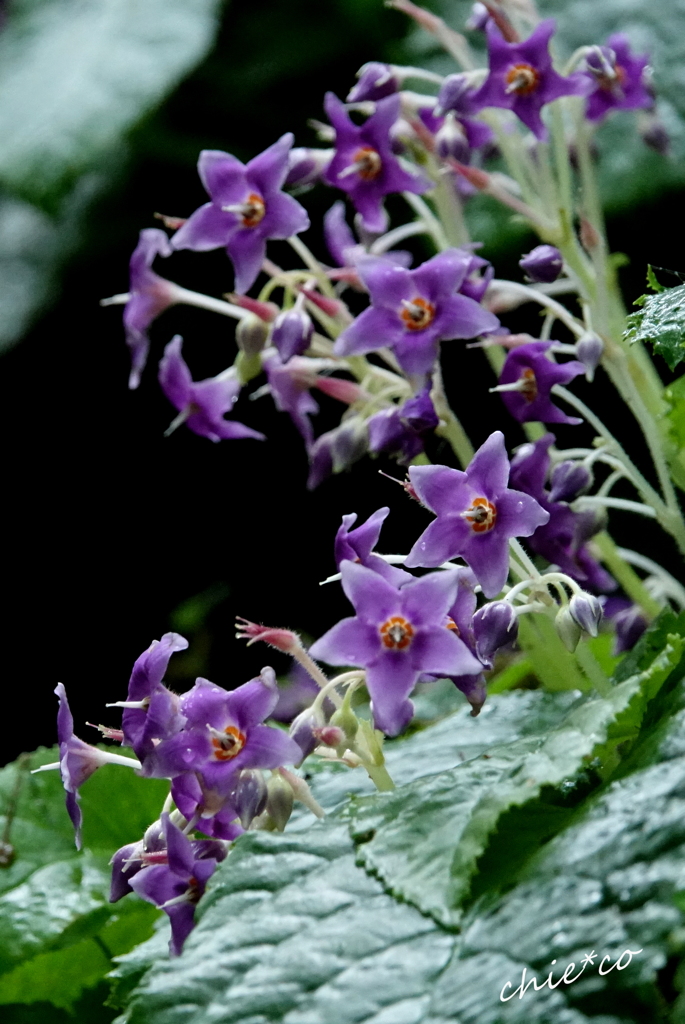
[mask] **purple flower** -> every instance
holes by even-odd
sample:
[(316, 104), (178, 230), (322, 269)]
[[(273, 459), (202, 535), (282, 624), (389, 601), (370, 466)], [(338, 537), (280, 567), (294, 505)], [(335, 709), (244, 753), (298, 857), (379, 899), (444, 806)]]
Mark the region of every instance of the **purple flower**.
[(347, 97), (347, 103), (356, 103), (362, 101), (377, 101), (397, 92), (400, 86), (400, 80), (388, 64), (376, 62), (368, 62), (362, 66), (357, 74), (358, 81), (352, 88)]
[(59, 700), (57, 725), (60, 761), (40, 766), (34, 772), (59, 769), (66, 794), (66, 808), (75, 830), (75, 841), (77, 849), (81, 849), (82, 812), (79, 804), (78, 789), (98, 768), (107, 763), (114, 763), (136, 768), (142, 767), (138, 761), (116, 754), (102, 751), (78, 738), (73, 731), (73, 718), (70, 711), (65, 689), (62, 683), (58, 683), (54, 691)]
[(315, 643), (310, 650), (312, 656), (333, 665), (357, 665), (366, 669), (366, 682), (371, 698), (375, 726), (389, 735), (397, 735), (408, 724), (414, 708), (408, 697), (421, 674), (458, 675), (480, 671), (480, 664), (453, 630), (446, 627), (446, 613), (456, 598), (458, 575), (453, 569), (434, 573), (398, 587), (367, 567), (347, 561), (341, 566), (343, 590), (357, 611), (357, 616), (342, 620)]
[(387, 221), (382, 204), (385, 195), (405, 191), (423, 193), (432, 186), (423, 176), (410, 174), (401, 167), (392, 150), (390, 130), (400, 114), (400, 98), (394, 94), (378, 101), (375, 111), (360, 128), (351, 121), (342, 102), (332, 93), (326, 93), (325, 109), (336, 132), (336, 153), (324, 176), (328, 183), (346, 192), (362, 218), (364, 226), (368, 231), (381, 233), (385, 230)]
[(162, 681), (173, 653), (187, 649), (188, 641), (177, 633), (170, 632), (163, 635), (160, 641), (154, 640), (149, 648), (134, 663), (128, 687), (127, 700), (117, 706), (123, 705), (122, 726), (125, 743), (132, 748), (142, 762), (155, 748), (156, 742), (176, 733), (183, 727), (185, 720), (178, 710), (179, 698), (164, 687)]
[(130, 880), (131, 888), (145, 900), (164, 910), (170, 919), (172, 934), (170, 949), (171, 955), (180, 955), (185, 940), (194, 927), (194, 908), (205, 890), (207, 882), (227, 852), (216, 843), (201, 841), (191, 841), (170, 819), (168, 814), (162, 814), (161, 819), (166, 841), (168, 863), (148, 866), (136, 873)]
[(580, 361), (569, 361), (560, 365), (545, 356), (554, 343), (538, 341), (516, 347), (508, 353), (501, 373), (499, 386), (493, 390), (501, 391), (503, 402), (512, 416), (520, 422), (538, 421), (548, 423), (580, 424), (582, 420), (567, 415), (552, 402), (550, 394), (552, 387), (557, 384), (566, 384), (585, 371), (585, 367)]
[(240, 772), (233, 780), (228, 792), (218, 792), (205, 783), (203, 775), (199, 772), (195, 774), (181, 774), (172, 779), (171, 794), (177, 807), (187, 820), (196, 822), (197, 827), (205, 834), (223, 840), (232, 841), (244, 831), (239, 821), (239, 811), (236, 804), (234, 787), (238, 780)]
[(540, 283), (550, 283), (557, 280), (563, 268), (563, 258), (559, 250), (553, 246), (545, 244), (536, 247), (519, 260), (519, 265), (533, 282)]
[(282, 765), (298, 763), (300, 756), (299, 748), (282, 731), (262, 724), (271, 713), (278, 700), (278, 690), (272, 668), (265, 668), (260, 675), (230, 692), (204, 679), (198, 679), (192, 689), (181, 697), (180, 710), (187, 720), (184, 730), (159, 744), (155, 750), (156, 776), (171, 777), (194, 771), (202, 777), (202, 790), (216, 794), (223, 799), (230, 794), (238, 772), (245, 768), (276, 768)]
[(613, 597), (604, 600), (604, 613), (605, 617), (612, 620), (615, 631), (614, 643), (612, 653), (616, 656), (632, 649), (645, 631), (649, 624), (641, 608), (624, 598)]
[[(131, 368), (128, 385), (132, 389), (137, 388), (148, 357), (150, 343), (147, 334), (148, 327), (159, 314), (178, 300), (178, 287), (155, 273), (151, 268), (156, 256), (168, 257), (173, 250), (167, 235), (159, 229), (146, 229), (140, 232), (138, 243), (130, 259), (130, 281), (128, 298), (123, 313), (126, 341), (131, 353)], [(107, 305), (122, 299), (118, 296), (110, 299), (102, 300), (101, 305)]]
[(206, 150), (201, 152), (198, 164), (198, 172), (211, 201), (195, 211), (172, 238), (173, 248), (203, 251), (225, 246), (235, 270), (235, 291), (242, 294), (249, 289), (258, 275), (264, 259), (267, 239), (284, 239), (304, 231), (309, 227), (309, 218), (303, 207), (294, 199), (281, 191), (288, 172), (288, 160), (294, 136), (288, 132), (275, 143), (245, 165), (232, 155), (220, 151)]
[(532, 496), (549, 515), (549, 520), (535, 531), (528, 542), (531, 549), (577, 581), (600, 591), (612, 590), (616, 586), (615, 582), (593, 557), (585, 543), (594, 531), (584, 513), (575, 513), (568, 505), (558, 501), (552, 501), (545, 484), (550, 465), (549, 448), (555, 441), (554, 435), (548, 434), (536, 442), (525, 444), (517, 452), (511, 462), (511, 481), (514, 486)]
[(298, 188), (303, 190), (319, 182), (334, 153), (333, 149), (320, 149), (300, 147), (291, 149), (288, 160), (288, 170), (284, 186)]
[(342, 516), (342, 524), (335, 535), (334, 552), (336, 564), (340, 571), (343, 561), (358, 563), (374, 571), (396, 586), (412, 581), (414, 577), (396, 566), (391, 565), (373, 551), (378, 541), (382, 526), (390, 511), (386, 506), (374, 512), (362, 525), (352, 529), (357, 519), (357, 513)]
[(275, 319), (272, 330), (272, 343), (277, 349), (284, 363), (288, 361), (293, 355), (299, 355), (308, 348), (314, 329), (313, 323), (307, 312), (302, 307), (305, 298), (304, 293), (300, 293), (302, 299), (298, 298), (298, 306), (282, 312)]
[[(346, 220), (344, 202), (338, 199), (324, 216), (324, 236), (328, 250), (335, 264), (340, 268), (354, 267), (359, 260), (367, 257), (368, 253), (362, 244), (357, 242)], [(411, 264), (412, 258), (409, 252), (402, 250), (392, 250), (383, 254), (380, 258), (388, 262), (407, 267)], [(355, 275), (352, 281), (359, 287), (359, 283)]]
[(565, 460), (555, 466), (551, 476), (551, 486), (548, 499), (552, 502), (570, 502), (589, 489), (593, 481), (592, 473), (583, 463), (573, 460)]
[(632, 53), (627, 37), (620, 32), (608, 38), (606, 46), (593, 47), (586, 58), (585, 65), (593, 88), (588, 97), (586, 112), (587, 118), (592, 121), (602, 119), (611, 109), (626, 109), (651, 108), (655, 103), (645, 82), (645, 69), (649, 60), (647, 55), (636, 56)]
[(497, 318), (471, 298), (456, 293), (472, 270), (473, 254), (466, 250), (448, 249), (427, 261), (413, 271), (370, 257), (358, 263), (358, 271), (370, 294), (372, 303), (337, 339), (334, 349), (336, 354), (345, 356), (363, 354), (387, 346), (392, 347), (402, 368), (409, 374), (427, 374), (437, 358), (439, 341), (460, 338), (470, 338), (494, 330), (499, 324)]
[(318, 414), (319, 406), (308, 390), (315, 382), (317, 365), (324, 363), (328, 366), (328, 360), (317, 361), (294, 356), (286, 363), (274, 350), (263, 362), (263, 367), (266, 372), (270, 391), (278, 410), (289, 414), (308, 447), (313, 443), (313, 430), (309, 416)]
[(223, 415), (231, 410), (237, 399), (241, 388), (240, 382), (232, 368), (216, 377), (194, 382), (181, 353), (183, 339), (177, 334), (166, 347), (159, 368), (159, 380), (164, 394), (180, 413), (168, 431), (184, 422), (197, 434), (216, 442), (222, 439), (251, 438), (265, 440), (264, 435), (236, 421), (226, 420)]
[(440, 466), (410, 467), (410, 480), (421, 502), (438, 516), (428, 527), (414, 545), (405, 563), (407, 567), (440, 565), (452, 558), (462, 556), (474, 572), (486, 597), (495, 597), (505, 585), (509, 565), (508, 550), (510, 537), (529, 536), (541, 525), (548, 521), (550, 515), (530, 495), (508, 488), (509, 465), (502, 432), (496, 430), (476, 452), (466, 472)]
[(309, 450), (310, 470), (306, 487), (312, 491), (324, 480), (347, 469), (366, 454), (368, 446), (368, 437), (366, 425), (358, 415), (341, 422), (339, 426), (319, 436)]
[(580, 72), (564, 78), (553, 69), (548, 47), (550, 38), (555, 30), (555, 20), (549, 19), (541, 22), (526, 41), (515, 43), (507, 43), (491, 19), (486, 26), (490, 68), (488, 77), (482, 86), (471, 98), (473, 108), (499, 107), (512, 110), (540, 141), (546, 139), (547, 133), (540, 114), (544, 105), (565, 95), (585, 95), (588, 90), (587, 76)]
[(494, 601), (486, 604), (477, 611), (473, 619), (473, 629), (478, 657), (488, 667), (492, 667), (492, 660), (499, 649), (514, 642), (518, 635), (518, 621), (515, 610), (510, 602), (502, 601)]
[(422, 435), (434, 430), (439, 424), (439, 420), (430, 397), (430, 387), (428, 386), (417, 395), (409, 399), (400, 406), (380, 411), (368, 420), (369, 440), (369, 447), (372, 452), (386, 451), (397, 456), (400, 463), (407, 464), (417, 455), (424, 450)]

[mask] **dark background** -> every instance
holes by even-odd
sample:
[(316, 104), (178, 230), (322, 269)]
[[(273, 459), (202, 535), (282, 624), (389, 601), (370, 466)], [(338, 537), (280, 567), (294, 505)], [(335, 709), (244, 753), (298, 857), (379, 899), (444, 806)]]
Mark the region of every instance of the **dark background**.
[[(344, 97), (360, 64), (369, 59), (401, 60), (405, 19), (368, 2), (322, 5), (315, 0), (265, 0), (228, 7), (214, 52), (161, 109), (140, 126), (133, 141), (137, 159), (118, 189), (93, 214), (88, 242), (66, 275), (60, 300), (15, 350), (2, 357), (0, 408), (4, 446), (3, 670), (7, 728), (1, 756), (7, 762), (23, 750), (54, 742), (55, 683), (66, 684), (80, 736), (95, 742), (97, 736), (82, 721), (118, 723), (104, 702), (123, 698), (133, 660), (169, 627), (191, 640), (190, 651), (171, 660), (174, 684), (184, 690), (199, 673), (229, 688), (240, 684), (270, 661), (280, 671), (287, 667), (276, 653), (233, 640), (235, 614), (317, 636), (345, 613), (346, 604), (336, 584), (320, 589), (317, 582), (335, 570), (331, 545), (342, 514), (356, 510), (362, 519), (384, 503), (394, 508), (381, 542), (381, 551), (406, 551), (429, 518), (376, 470), (402, 475), (393, 463), (367, 460), (309, 494), (305, 489), (307, 466), (301, 440), (287, 417), (276, 413), (268, 397), (254, 404), (242, 398), (235, 417), (265, 432), (270, 440), (211, 443), (182, 428), (166, 440), (162, 434), (175, 413), (155, 384), (155, 367), (164, 344), (177, 331), (186, 338), (186, 355), (196, 378), (215, 374), (233, 360), (232, 322), (200, 310), (170, 309), (153, 325), (153, 357), (138, 392), (127, 391), (128, 362), (119, 309), (100, 309), (99, 298), (127, 289), (127, 262), (141, 227), (153, 225), (153, 211), (185, 216), (206, 199), (193, 167), (200, 148), (223, 148), (246, 160), (291, 129), (299, 145), (316, 141), (306, 119), (322, 116), (322, 97), (327, 88)], [(671, 195), (609, 223), (610, 245), (631, 258), (620, 274), (628, 304), (643, 290), (645, 263), (682, 270), (682, 196)], [(456, 343), (446, 347), (445, 373), (452, 404), (477, 445), (496, 427), (504, 426), (511, 446), (523, 440), (518, 427), (505, 419), (499, 398), (486, 393), (491, 381), (483, 356)], [(162, 271), (186, 286), (218, 295), (231, 288), (231, 267), (223, 253), (176, 255)], [(669, 562), (673, 550), (651, 522), (619, 514), (611, 521), (617, 540), (639, 542), (642, 550)], [(600, 374), (590, 400), (626, 444), (640, 444), (628, 413), (617, 407)], [(304, 240), (323, 256), (317, 224), (337, 195), (321, 187), (303, 198), (315, 226)], [(520, 250), (482, 251), (496, 262), (497, 276), (516, 275)], [(323, 399), (316, 432), (332, 427), (340, 410)], [(507, 319), (512, 329), (536, 327), (531, 313)], [(288, 265), (288, 247), (275, 243), (269, 255)], [(583, 428), (559, 433), (561, 443), (579, 443)], [(449, 451), (436, 446), (432, 456), (454, 465)]]

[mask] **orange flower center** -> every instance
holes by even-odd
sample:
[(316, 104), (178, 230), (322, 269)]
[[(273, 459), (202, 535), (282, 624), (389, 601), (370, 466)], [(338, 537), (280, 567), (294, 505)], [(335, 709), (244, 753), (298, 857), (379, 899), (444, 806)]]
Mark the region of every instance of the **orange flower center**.
[(400, 316), (407, 330), (416, 331), (422, 330), (429, 326), (435, 316), (435, 305), (420, 297), (416, 297), (410, 301), (404, 300)]
[(505, 91), (509, 94), (514, 93), (521, 96), (529, 95), (537, 89), (540, 83), (540, 74), (534, 67), (526, 63), (518, 63), (511, 66), (508, 70), (505, 77), (506, 85)]
[(371, 147), (365, 146), (355, 152), (352, 165), (359, 176), (366, 181), (374, 180), (380, 173), (382, 169), (382, 161), (378, 152)]
[(401, 616), (392, 616), (384, 623), (379, 628), (380, 635), (384, 646), (390, 649), (396, 649), (403, 650), (408, 647), (414, 634), (414, 630), (410, 622)]
[(231, 725), (225, 728), (223, 735), (217, 731), (213, 731), (211, 742), (213, 749), (213, 755), (216, 760), (223, 761), (231, 760), (238, 755), (245, 745), (246, 740), (246, 736), (235, 727)]
[(266, 207), (263, 198), (259, 195), (255, 193), (250, 193), (242, 207), (242, 212), (241, 221), (244, 227), (252, 228), (258, 225), (262, 220), (266, 212)]
[(520, 392), (527, 403), (532, 403), (537, 397), (538, 391), (536, 378), (534, 372), (531, 368), (526, 368), (519, 379)]
[(459, 628), (457, 624), (451, 616), (448, 616), (445, 624), (447, 629), (455, 632), (459, 637), (460, 633)]
[(478, 497), (473, 500), (471, 507), (462, 514), (475, 533), (484, 533), (489, 531), (495, 526), (497, 515), (496, 507), (484, 497)]
[(613, 75), (598, 73), (594, 73), (600, 88), (606, 91), (620, 91), (624, 85), (627, 77), (625, 69), (620, 65), (616, 64), (613, 69)]

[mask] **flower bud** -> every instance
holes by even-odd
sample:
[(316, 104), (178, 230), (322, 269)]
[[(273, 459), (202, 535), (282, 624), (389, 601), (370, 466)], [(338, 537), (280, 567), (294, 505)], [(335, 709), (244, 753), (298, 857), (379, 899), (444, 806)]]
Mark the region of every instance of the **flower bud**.
[(576, 353), (577, 357), (584, 365), (586, 369), (586, 380), (593, 381), (595, 371), (601, 359), (604, 349), (604, 343), (601, 338), (592, 332), (587, 332), (581, 336), (576, 345)]
[(442, 159), (453, 158), (464, 163), (468, 162), (470, 154), (470, 147), (463, 127), (452, 111), (447, 111), (443, 124), (435, 135), (435, 145), (438, 156)]
[(434, 113), (439, 116), (449, 111), (453, 111), (464, 114), (468, 112), (468, 104), (467, 97), (471, 86), (467, 75), (462, 73), (449, 75), (445, 78), (438, 95), (437, 104)]
[(166, 849), (166, 840), (161, 821), (157, 820), (148, 827), (144, 834), (142, 843), (144, 852), (154, 852)]
[(346, 740), (346, 736), (344, 732), (340, 727), (333, 725), (326, 725), (321, 727), (317, 727), (313, 729), (314, 734), (320, 743), (335, 748), (339, 747)]
[(565, 647), (571, 652), (575, 651), (581, 636), (581, 632), (580, 628), (569, 612), (568, 606), (565, 606), (560, 609), (555, 618), (555, 628)]
[(551, 283), (558, 278), (563, 268), (563, 259), (558, 249), (553, 246), (545, 244), (536, 247), (532, 250), (519, 261), (519, 265), (534, 283)]
[(671, 143), (671, 138), (663, 122), (657, 116), (647, 116), (640, 126), (640, 132), (643, 142), (650, 148), (654, 150), (663, 157), (669, 154)]
[(466, 28), (472, 31), (485, 31), (490, 15), (488, 10), (483, 3), (477, 2), (474, 3), (469, 17), (465, 24)]
[(340, 729), (348, 746), (351, 746), (355, 739), (359, 726), (359, 722), (347, 699), (340, 708), (335, 711), (331, 718), (329, 728), (331, 727)]
[(598, 636), (598, 628), (602, 618), (602, 607), (597, 597), (585, 592), (573, 594), (569, 603), (569, 613), (579, 627), (593, 637)]
[(314, 329), (312, 321), (308, 314), (304, 310), (293, 308), (279, 314), (274, 323), (272, 335), (272, 342), (277, 349), (284, 363), (288, 361), (292, 356), (300, 354), (308, 348)]
[(400, 79), (393, 71), (390, 65), (378, 62), (368, 62), (362, 66), (357, 74), (358, 80), (347, 96), (347, 103), (354, 103), (366, 101), (376, 101), (397, 92), (400, 86)]
[(265, 810), (271, 823), (275, 829), (282, 832), (285, 828), (292, 812), (294, 797), (293, 789), (287, 781), (280, 775), (272, 775), (267, 784), (267, 797)]
[(570, 502), (588, 490), (592, 483), (593, 479), (591, 472), (586, 466), (579, 462), (570, 460), (566, 460), (554, 467), (551, 479), (551, 488), (549, 496), (550, 501)]
[(365, 424), (360, 417), (356, 416), (342, 422), (338, 427), (321, 435), (312, 446), (309, 453), (310, 459), (310, 472), (307, 484), (308, 490), (313, 490), (325, 479), (348, 468), (362, 457), (368, 449), (368, 432)]
[(334, 153), (334, 149), (319, 149), (303, 147), (296, 147), (290, 150), (288, 162), (288, 170), (283, 187), (293, 187), (302, 188), (313, 185), (320, 181), (322, 175), (330, 163)]
[(486, 665), (491, 665), (492, 659), (499, 648), (515, 640), (518, 634), (518, 621), (514, 607), (508, 601), (492, 601), (481, 608), (475, 613), (472, 622), (476, 645), (476, 652), (479, 659)]
[(302, 751), (302, 757), (298, 764), (303, 762), (321, 742), (315, 732), (326, 724), (321, 709), (309, 707), (296, 716), (289, 727), (289, 734)]
[(267, 801), (267, 784), (261, 771), (253, 769), (249, 769), (241, 771), (233, 796), (233, 802), (242, 826), (246, 829), (250, 826), (252, 820), (264, 811)]
[(648, 626), (648, 622), (639, 606), (634, 605), (617, 613), (613, 618), (615, 630), (615, 640), (613, 650), (613, 655), (618, 655), (630, 650), (646, 630)]
[(265, 346), (268, 334), (268, 324), (255, 314), (251, 314), (238, 321), (235, 334), (236, 342), (240, 351), (249, 357), (259, 354)]

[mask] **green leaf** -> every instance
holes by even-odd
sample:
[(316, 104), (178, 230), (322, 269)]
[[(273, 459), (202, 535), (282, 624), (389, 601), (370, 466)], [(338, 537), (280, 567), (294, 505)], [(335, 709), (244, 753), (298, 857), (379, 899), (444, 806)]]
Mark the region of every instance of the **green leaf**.
[(659, 293), (667, 289), (657, 279), (653, 268), (651, 264), (647, 264), (647, 272), (646, 276), (648, 285), (654, 292)]
[(672, 371), (685, 357), (685, 284), (662, 291), (658, 294), (644, 297), (641, 311), (630, 315), (627, 319), (628, 327), (624, 336), (631, 342), (641, 342), (651, 344), (655, 353), (662, 355)]
[(669, 449), (668, 453), (669, 467), (674, 480), (679, 487), (685, 490), (685, 375), (667, 387), (664, 392), (664, 398), (667, 406), (666, 421), (667, 427), (666, 431)]
[(71, 1008), (86, 989), (99, 983), (111, 967), (110, 956), (125, 951), (148, 936), (159, 912), (132, 895), (114, 905), (108, 902), (110, 878), (109, 858), (118, 847), (139, 838), (146, 827), (157, 817), (169, 784), (143, 779), (128, 770), (109, 765), (99, 770), (81, 789), (84, 818), (84, 853), (75, 850), (73, 828), (66, 812), (63, 788), (58, 770), (30, 775), (30, 768), (55, 761), (59, 755), (56, 747), (22, 758), (0, 771), (0, 807), (12, 818), (9, 837), (16, 853), (12, 864), (0, 872), (0, 1005), (51, 1001), (56, 1007)]
[(205, 53), (216, 29), (219, 0), (146, 0), (141, 4), (123, 0), (90, 0), (87, 4), (66, 0), (15, 1), (9, 7), (0, 37), (0, 239), (0, 299), (3, 309), (0, 349), (15, 341), (56, 290), (58, 269), (78, 249), (92, 204), (119, 178), (129, 157), (127, 136), (133, 127), (156, 106)]

